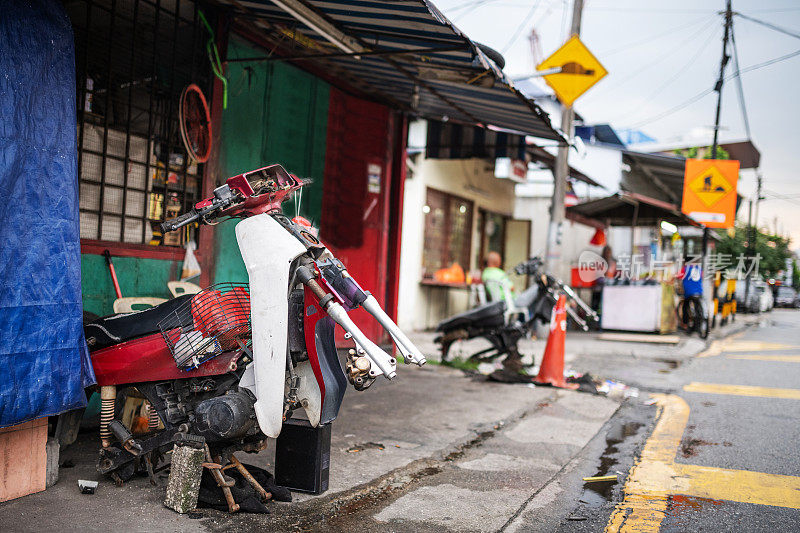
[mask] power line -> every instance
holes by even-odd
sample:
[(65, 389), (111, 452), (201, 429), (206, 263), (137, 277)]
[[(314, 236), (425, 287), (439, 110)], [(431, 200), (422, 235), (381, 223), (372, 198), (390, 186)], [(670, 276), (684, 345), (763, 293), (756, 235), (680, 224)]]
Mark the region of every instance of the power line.
[(533, 17), (537, 10), (542, 0), (537, 0), (533, 5), (526, 16), (519, 25), (512, 36), (502, 49), (500, 53), (505, 53), (517, 40), (521, 33), (528, 23)]
[(668, 57), (674, 54), (688, 44), (692, 43), (696, 37), (706, 30), (710, 26), (714, 23), (714, 19), (712, 19), (677, 45), (667, 50), (666, 53), (650, 61), (644, 67), (634, 70), (628, 75), (622, 78), (614, 80), (613, 84), (603, 86), (605, 91), (613, 89), (616, 90), (622, 85), (632, 79), (640, 76), (645, 71), (659, 64)]
[(711, 32), (705, 42), (699, 47), (697, 51), (684, 66), (647, 97), (635, 108), (627, 112), (624, 116), (628, 116), (635, 115), (646, 103), (650, 101), (676, 80), (687, 70), (691, 67), (705, 50), (706, 47), (711, 40), (715, 38), (718, 32)]
[(800, 34), (794, 32), (768, 22), (751, 17), (738, 12), (734, 12), (734, 14), (746, 20), (748, 20), (764, 26), (774, 30), (775, 31), (794, 37), (800, 39)]
[(733, 51), (734, 65), (735, 70), (734, 75), (736, 82), (739, 102), (748, 141), (752, 139), (748, 114), (747, 112), (742, 80), (740, 74), (739, 55), (734, 33), (734, 25), (731, 24), (730, 32)]
[[(688, 106), (714, 91), (714, 88), (712, 87), (663, 112), (648, 118), (629, 126), (629, 128), (637, 128), (657, 121), (675, 112)], [(791, 58), (800, 55), (800, 49), (794, 52), (765, 61), (739, 70), (739, 75), (768, 66)], [(731, 80), (734, 75), (729, 75), (725, 80)]]
[(621, 51), (629, 50), (631, 48), (640, 44), (653, 42), (662, 37), (675, 34), (675, 32), (691, 27), (703, 22), (707, 21), (707, 18), (700, 18), (702, 19), (695, 20), (687, 24), (682, 24), (676, 27), (667, 30), (661, 33), (654, 35), (649, 35), (645, 38), (628, 43), (607, 51), (601, 52), (596, 55), (606, 58)]

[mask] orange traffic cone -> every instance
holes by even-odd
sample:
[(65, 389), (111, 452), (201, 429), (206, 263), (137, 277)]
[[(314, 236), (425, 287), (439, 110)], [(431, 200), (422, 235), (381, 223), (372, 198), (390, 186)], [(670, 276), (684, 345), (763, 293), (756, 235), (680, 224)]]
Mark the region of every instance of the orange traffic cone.
[(539, 373), (535, 379), (535, 382), (562, 388), (577, 389), (580, 385), (567, 383), (564, 378), (564, 361), (566, 321), (566, 296), (561, 294), (553, 310), (550, 325), (550, 331)]

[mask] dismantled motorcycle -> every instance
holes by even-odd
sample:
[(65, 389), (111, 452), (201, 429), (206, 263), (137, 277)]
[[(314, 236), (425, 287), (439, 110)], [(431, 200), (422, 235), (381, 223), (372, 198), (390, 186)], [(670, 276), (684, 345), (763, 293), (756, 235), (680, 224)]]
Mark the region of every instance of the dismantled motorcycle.
[[(517, 346), (521, 338), (530, 337), (537, 321), (549, 324), (553, 308), (560, 294), (565, 294), (571, 305), (566, 308), (568, 316), (585, 332), (589, 329), (588, 321), (598, 321), (598, 315), (574, 293), (573, 289), (554, 277), (544, 272), (542, 260), (536, 256), (514, 267), (515, 274), (529, 276), (533, 279), (532, 285), (513, 299), (507, 297), (502, 300), (488, 303), (446, 319), (438, 324), (436, 331), (441, 333), (434, 341), (440, 345), (442, 363), (451, 361), (451, 347), (456, 341), (483, 338), (491, 343), (490, 347), (472, 354), (468, 359), (477, 362), (491, 362), (503, 357), (503, 368), (510, 373), (519, 373), (523, 368), (522, 357)], [(507, 298), (513, 306), (512, 313), (507, 313)]]
[[(205, 447), (207, 464), (225, 492), (221, 471), (228, 462), (241, 472), (235, 451), (256, 452), (264, 448), (268, 437), (275, 438), (295, 411), (302, 409), (312, 427), (329, 424), (337, 417), (348, 382), (357, 390), (366, 390), (381, 374), (390, 380), (396, 376), (396, 359), (368, 339), (349, 317), (347, 312), (361, 306), (385, 328), (406, 363), (425, 364), (425, 358), (382, 309), (374, 296), (362, 289), (318, 238), (303, 218), (290, 219), (281, 212), (281, 203), (300, 191), (304, 183), (276, 164), (230, 178), (214, 191), (214, 196), (197, 203), (191, 211), (161, 225), (166, 233), (194, 223), (213, 225), (227, 218), (241, 218), (234, 231), (248, 273), (249, 283), (222, 283), (139, 312), (109, 316), (84, 325), (101, 394), (101, 445), (98, 470), (121, 483), (142, 467), (151, 477), (159, 456), (177, 441)], [(119, 420), (119, 398), (124, 388), (142, 396), (150, 406), (149, 432), (137, 437)], [(345, 330), (345, 337), (355, 342), (342, 369), (336, 348), (333, 330), (337, 324)]]

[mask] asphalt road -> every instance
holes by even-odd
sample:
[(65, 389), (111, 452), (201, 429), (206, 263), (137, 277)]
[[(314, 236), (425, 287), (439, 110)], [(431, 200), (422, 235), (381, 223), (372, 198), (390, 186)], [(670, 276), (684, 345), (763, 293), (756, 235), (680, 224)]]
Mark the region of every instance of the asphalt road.
[[(536, 508), (516, 529), (522, 531), (652, 531), (673, 532), (698, 531), (800, 531), (800, 311), (777, 309), (763, 318), (761, 323), (723, 341), (717, 341), (703, 354), (686, 362), (671, 373), (673, 387), (649, 389), (654, 392), (626, 405), (609, 423), (607, 432), (596, 437), (594, 446), (588, 446), (580, 460), (559, 479), (557, 497), (550, 503)], [(621, 472), (618, 483), (582, 483), (582, 476), (606, 474)]]

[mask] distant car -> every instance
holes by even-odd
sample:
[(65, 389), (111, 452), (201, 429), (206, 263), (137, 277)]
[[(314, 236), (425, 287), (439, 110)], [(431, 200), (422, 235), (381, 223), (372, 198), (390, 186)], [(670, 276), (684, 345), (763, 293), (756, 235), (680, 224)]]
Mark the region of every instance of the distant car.
[[(735, 295), (737, 302), (737, 310), (751, 313), (766, 312), (772, 309), (773, 305), (773, 301), (772, 292), (766, 282), (758, 279), (751, 279), (749, 285), (749, 291), (747, 291), (747, 284), (746, 280), (741, 280), (737, 282)], [(744, 297), (747, 292), (747, 298)]]
[(786, 286), (779, 286), (775, 295), (775, 307), (787, 307), (796, 308), (800, 307), (800, 298), (798, 298), (798, 293), (793, 288)]
[(750, 284), (749, 291), (747, 291), (747, 280), (738, 280), (736, 284), (735, 296), (737, 303), (737, 312), (754, 313), (760, 311), (759, 293), (756, 287), (758, 283), (764, 283), (757, 280), (751, 279)]

